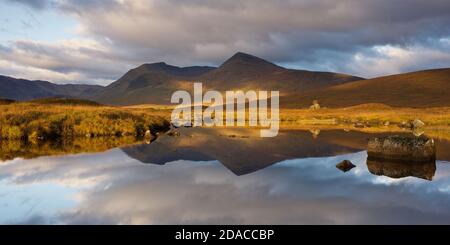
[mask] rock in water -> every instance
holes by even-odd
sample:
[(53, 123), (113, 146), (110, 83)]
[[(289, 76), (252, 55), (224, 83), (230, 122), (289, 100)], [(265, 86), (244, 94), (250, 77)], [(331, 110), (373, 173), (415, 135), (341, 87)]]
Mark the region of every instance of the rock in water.
[(394, 136), (387, 136), (389, 137), (374, 138), (369, 141), (367, 150), (369, 159), (383, 159), (401, 162), (430, 162), (435, 161), (436, 157), (436, 149), (434, 140), (426, 137), (416, 137)]
[(171, 130), (165, 134), (167, 134), (169, 136), (177, 137), (180, 136), (180, 132), (176, 130)]
[(341, 162), (336, 165), (336, 168), (340, 169), (341, 171), (346, 172), (352, 169), (352, 168), (356, 167), (352, 162), (348, 160), (345, 160)]

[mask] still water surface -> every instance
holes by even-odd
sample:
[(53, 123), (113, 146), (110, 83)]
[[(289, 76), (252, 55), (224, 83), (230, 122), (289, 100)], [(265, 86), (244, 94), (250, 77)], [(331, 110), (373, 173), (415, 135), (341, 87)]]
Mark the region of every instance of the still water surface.
[[(279, 136), (274, 138), (258, 138), (259, 130), (235, 129), (183, 129), (179, 137), (162, 136), (153, 143), (112, 149), (107, 152), (58, 156), (45, 156), (27, 160), (20, 158), (0, 162), (0, 223), (5, 224), (407, 224), (450, 223), (450, 142), (438, 141), (438, 161), (432, 166), (391, 165), (383, 163), (367, 163), (366, 147), (368, 138), (382, 135), (357, 132), (327, 131), (321, 133), (304, 131), (281, 131)], [(350, 160), (357, 166), (345, 174), (334, 166), (342, 160)]]

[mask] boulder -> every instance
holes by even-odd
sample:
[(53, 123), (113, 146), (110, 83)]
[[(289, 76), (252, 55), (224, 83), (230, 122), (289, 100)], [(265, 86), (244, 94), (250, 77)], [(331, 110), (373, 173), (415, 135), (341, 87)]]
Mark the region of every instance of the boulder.
[(310, 107), (311, 110), (317, 110), (321, 108), (321, 107), (317, 100), (314, 100), (312, 105)]
[(145, 133), (144, 137), (147, 139), (151, 139), (152, 137), (151, 131), (149, 130), (148, 129)]
[(369, 141), (367, 150), (369, 159), (382, 159), (401, 162), (428, 162), (435, 161), (436, 157), (436, 148), (434, 140), (423, 136), (419, 137), (413, 137), (401, 136), (395, 135), (397, 136), (392, 136), (376, 138), (370, 139)]
[(426, 125), (425, 124), (425, 123), (418, 119), (415, 119), (412, 123), (413, 128), (420, 128)]
[(346, 172), (352, 169), (352, 168), (356, 167), (352, 162), (348, 160), (345, 160), (341, 162), (336, 165), (336, 168), (340, 169), (341, 171)]

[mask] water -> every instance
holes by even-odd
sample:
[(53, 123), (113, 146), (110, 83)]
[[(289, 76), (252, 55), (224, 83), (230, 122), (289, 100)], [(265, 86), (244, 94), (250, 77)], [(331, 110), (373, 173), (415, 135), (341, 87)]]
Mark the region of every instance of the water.
[[(162, 136), (153, 143), (112, 149), (101, 153), (43, 156), (25, 160), (21, 158), (0, 162), (0, 223), (5, 224), (425, 224), (450, 223), (450, 172), (449, 141), (438, 141), (438, 160), (433, 168), (421, 168), (404, 165), (388, 167), (366, 162), (366, 150), (367, 138), (383, 135), (357, 132), (331, 131), (314, 132), (302, 131), (282, 131), (278, 137), (270, 139), (258, 138), (259, 130), (233, 129), (183, 129), (180, 137)], [(357, 166), (345, 174), (334, 166), (342, 160), (350, 160)], [(411, 176), (400, 178), (371, 174), (376, 167), (383, 168), (385, 175), (393, 175), (400, 172)], [(429, 181), (423, 176), (431, 177)]]

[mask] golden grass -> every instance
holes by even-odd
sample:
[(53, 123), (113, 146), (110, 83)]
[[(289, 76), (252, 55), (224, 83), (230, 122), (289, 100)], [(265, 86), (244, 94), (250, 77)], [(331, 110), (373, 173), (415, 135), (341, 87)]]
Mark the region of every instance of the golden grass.
[(424, 122), (427, 126), (450, 126), (450, 107), (444, 107), (420, 109), (414, 108), (394, 108), (383, 105), (371, 104), (367, 104), (365, 105), (335, 109), (321, 109), (317, 110), (303, 109), (282, 109), (280, 117), (282, 125), (293, 125), (322, 124), (325, 120), (325, 124), (346, 125), (353, 125), (356, 123), (366, 123), (373, 126), (383, 126), (387, 121), (389, 125), (400, 125), (404, 122), (413, 121), (411, 120), (419, 119)]
[(168, 113), (156, 110), (140, 109), (132, 109), (102, 106), (76, 105), (58, 105), (54, 104), (50, 105), (47, 104), (28, 102), (23, 103), (14, 103), (7, 105), (0, 105), (0, 139), (22, 139), (33, 141), (43, 139), (68, 138), (78, 137), (119, 136), (137, 136), (142, 135), (148, 130), (154, 132), (166, 129), (171, 125), (166, 119)]

